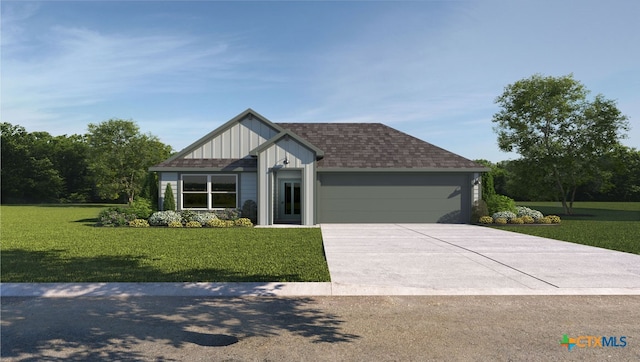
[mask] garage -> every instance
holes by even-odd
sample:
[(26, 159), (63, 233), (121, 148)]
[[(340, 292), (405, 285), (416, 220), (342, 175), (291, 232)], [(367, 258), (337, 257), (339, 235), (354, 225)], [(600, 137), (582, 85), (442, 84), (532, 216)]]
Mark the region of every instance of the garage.
[(318, 223), (468, 223), (470, 218), (471, 192), (472, 180), (467, 173), (417, 172), (318, 172), (318, 192), (317, 207)]

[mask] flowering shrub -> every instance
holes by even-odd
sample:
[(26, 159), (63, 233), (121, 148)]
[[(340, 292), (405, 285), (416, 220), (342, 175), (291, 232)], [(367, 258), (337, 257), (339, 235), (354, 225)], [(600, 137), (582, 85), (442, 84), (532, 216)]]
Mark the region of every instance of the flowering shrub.
[(497, 224), (502, 225), (507, 224), (507, 219), (505, 218), (499, 217), (494, 219), (494, 223)]
[(544, 217), (542, 218), (536, 219), (536, 223), (541, 224), (551, 224), (551, 219), (548, 217)]
[(536, 219), (542, 218), (543, 216), (542, 212), (525, 207), (521, 206), (516, 206), (516, 211), (517, 217), (529, 216), (535, 220)]
[(536, 220), (532, 217), (527, 215), (523, 216), (521, 218), (525, 224), (533, 224), (535, 221)]
[(136, 219), (134, 220), (129, 222), (129, 226), (131, 227), (142, 228), (146, 228), (150, 226), (147, 220), (141, 219)]
[(188, 221), (185, 225), (185, 227), (190, 228), (201, 228), (202, 226), (202, 224), (200, 222), (196, 221)]
[(216, 218), (217, 219), (213, 219), (208, 222), (207, 222), (206, 226), (216, 228), (225, 228), (234, 226), (234, 221), (230, 220), (223, 220)]
[(253, 224), (249, 218), (240, 218), (234, 221), (235, 226), (242, 227), (252, 227), (253, 225)]
[(524, 220), (522, 218), (516, 217), (517, 218), (513, 218), (509, 220), (509, 223), (512, 224), (524, 224)]
[(170, 228), (182, 228), (183, 226), (181, 222), (179, 221), (170, 221), (167, 226)]
[(479, 223), (484, 224), (492, 224), (494, 220), (493, 219), (491, 216), (483, 216), (478, 219)]
[(195, 213), (195, 215), (193, 215), (191, 220), (194, 221), (199, 222), (202, 226), (206, 226), (207, 223), (212, 220), (217, 218), (216, 214), (215, 213), (207, 212), (198, 212), (200, 213)]
[(180, 212), (181, 220), (184, 224), (185, 224), (191, 221), (193, 221), (193, 219), (197, 213), (193, 211), (189, 210), (183, 210)]
[(238, 209), (226, 208), (228, 209), (214, 211), (216, 215), (219, 219), (224, 220), (234, 220), (238, 219), (240, 215)]
[(515, 213), (508, 211), (501, 211), (493, 214), (492, 217), (494, 220), (494, 221), (499, 218), (503, 218), (507, 220), (508, 221), (512, 219), (517, 217)]
[(153, 226), (168, 226), (172, 222), (179, 222), (180, 224), (182, 218), (180, 214), (174, 211), (162, 211), (156, 212), (151, 215), (148, 220), (149, 224)]
[(124, 226), (128, 225), (129, 222), (136, 219), (136, 215), (132, 213), (129, 208), (121, 207), (111, 207), (101, 211), (98, 216), (98, 220), (97, 226), (113, 227)]
[(548, 218), (552, 224), (559, 224), (561, 221), (560, 217), (555, 215), (549, 215), (545, 217)]

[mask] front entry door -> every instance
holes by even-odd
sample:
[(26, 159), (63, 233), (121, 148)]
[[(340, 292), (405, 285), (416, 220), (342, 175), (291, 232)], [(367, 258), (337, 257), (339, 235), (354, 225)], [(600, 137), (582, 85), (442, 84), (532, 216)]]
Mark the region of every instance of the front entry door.
[(279, 195), (279, 208), (278, 219), (284, 222), (299, 222), (301, 219), (301, 180), (297, 179), (293, 179), (289, 180), (280, 180)]

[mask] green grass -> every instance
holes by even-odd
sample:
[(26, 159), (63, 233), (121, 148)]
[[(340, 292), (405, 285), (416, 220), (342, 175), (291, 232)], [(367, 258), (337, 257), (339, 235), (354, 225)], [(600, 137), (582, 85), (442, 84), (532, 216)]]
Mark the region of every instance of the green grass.
[(559, 226), (510, 226), (500, 227), (500, 229), (561, 240), (631, 253), (640, 254), (640, 202), (575, 202), (574, 207), (574, 215), (563, 215), (563, 209), (559, 203), (551, 202), (518, 202), (518, 206), (526, 206), (540, 211), (545, 215), (559, 215), (563, 219)]
[(197, 282), (204, 281), (227, 282), (243, 282), (248, 281), (267, 282), (330, 281), (329, 274), (323, 251), (320, 229), (289, 229), (235, 228), (231, 229), (109, 228), (94, 227), (97, 215), (104, 205), (47, 206), (1, 206), (1, 282)]

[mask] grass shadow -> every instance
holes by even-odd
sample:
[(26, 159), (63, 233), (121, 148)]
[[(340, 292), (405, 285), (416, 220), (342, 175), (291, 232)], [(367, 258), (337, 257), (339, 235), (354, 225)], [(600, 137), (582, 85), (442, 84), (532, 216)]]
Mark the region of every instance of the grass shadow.
[(102, 256), (88, 257), (64, 257), (65, 251), (59, 249), (43, 251), (37, 251), (18, 249), (10, 249), (2, 252), (2, 262), (0, 266), (2, 280), (16, 283), (85, 282), (282, 282), (302, 279), (299, 274), (266, 274), (248, 273), (236, 270), (209, 268), (197, 268), (181, 270), (173, 272), (165, 272), (147, 264), (151, 257), (136, 255)]

